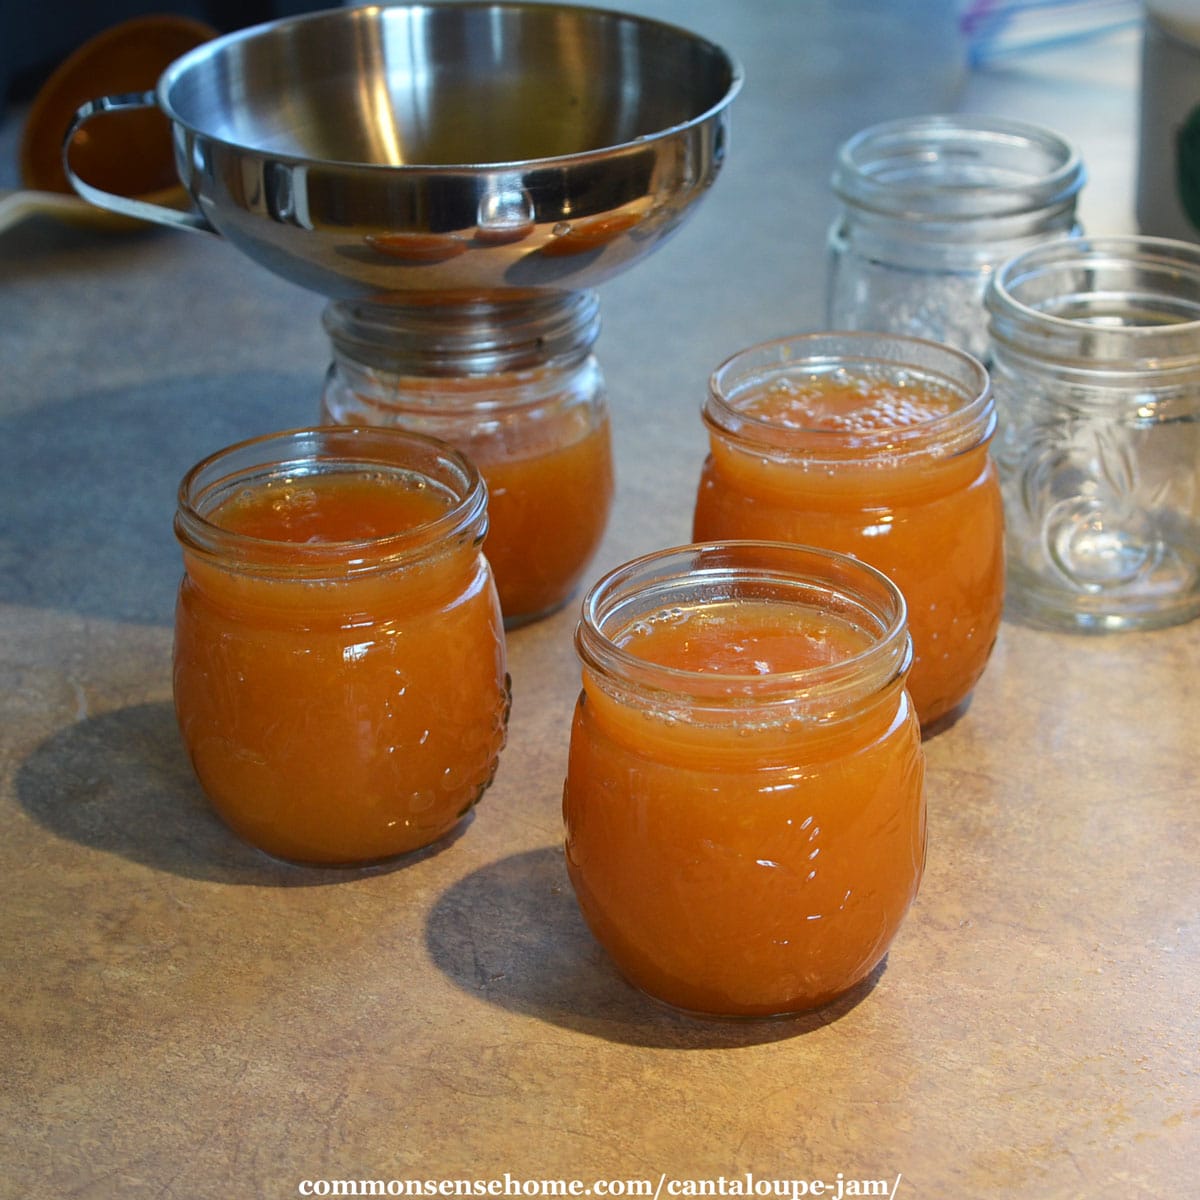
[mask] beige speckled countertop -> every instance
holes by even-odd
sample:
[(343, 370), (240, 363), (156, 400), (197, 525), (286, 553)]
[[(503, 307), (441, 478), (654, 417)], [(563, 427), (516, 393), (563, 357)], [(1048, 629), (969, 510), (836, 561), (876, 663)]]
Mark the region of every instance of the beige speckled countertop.
[[(462, 833), (439, 851), (392, 870), (342, 874), (281, 868), (238, 844), (209, 813), (182, 755), (170, 704), (171, 603), (179, 564), (169, 525), (178, 475), (204, 453), (241, 436), (312, 420), (327, 352), (316, 298), (272, 279), (217, 241), (180, 234), (101, 235), (33, 221), (0, 237), (0, 1198), (287, 1197), (306, 1180), (613, 1179), (800, 1180), (886, 1180), (897, 1198), (1189, 1197), (1200, 1160), (1200, 623), (1150, 634), (1083, 639), (1007, 623), (966, 717), (928, 743), (930, 846), (924, 889), (870, 991), (812, 1017), (778, 1023), (704, 1024), (663, 1011), (623, 984), (583, 927), (563, 870), (559, 800), (577, 671), (571, 648), (574, 607), (509, 637), (515, 707), (497, 782)], [(881, 117), (956, 106), (1042, 119), (1078, 140), (1093, 169), (1083, 213), (1093, 230), (1130, 228), (1137, 37), (1123, 35), (1076, 54), (1043, 54), (961, 78), (948, 44), (918, 20), (890, 24), (863, 4), (797, 6), (786, 0), (644, 2), (625, 6), (688, 24), (730, 47), (748, 70), (727, 170), (691, 225), (648, 263), (601, 291), (606, 323), (599, 347), (610, 385), (618, 452), (619, 499), (595, 572), (686, 536), (703, 441), (697, 412), (707, 371), (743, 344), (820, 324), (829, 155), (844, 135)]]

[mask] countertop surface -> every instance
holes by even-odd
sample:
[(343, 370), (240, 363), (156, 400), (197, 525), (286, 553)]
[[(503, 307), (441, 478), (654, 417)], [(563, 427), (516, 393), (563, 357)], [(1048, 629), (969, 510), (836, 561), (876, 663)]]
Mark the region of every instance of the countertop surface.
[[(677, 1195), (683, 1179), (729, 1194), (788, 1179), (792, 1194), (862, 1195), (882, 1181), (896, 1198), (1194, 1196), (1200, 1159), (1200, 622), (1155, 633), (1086, 637), (1042, 632), (1008, 620), (966, 716), (928, 742), (929, 859), (923, 889), (872, 988), (850, 1001), (790, 1022), (703, 1023), (661, 1009), (624, 984), (584, 928), (563, 869), (560, 796), (578, 670), (571, 642), (577, 604), (508, 637), (514, 698), (509, 738), (495, 783), (459, 837), (397, 869), (344, 873), (283, 868), (239, 844), (209, 812), (181, 750), (170, 701), (171, 618), (180, 562), (170, 529), (177, 480), (197, 458), (240, 437), (313, 421), (328, 353), (317, 297), (271, 277), (219, 240), (180, 232), (100, 233), (35, 218), (0, 234), (0, 1197), (286, 1197), (348, 1181), (498, 1181), (513, 1194), (529, 1181), (577, 1180), (598, 1195), (605, 1180)], [(794, 4), (786, 0), (650, 0), (622, 6), (687, 25), (727, 46), (747, 70), (725, 171), (691, 223), (647, 262), (600, 289), (605, 323), (599, 344), (615, 424), (618, 488), (613, 520), (591, 576), (644, 551), (685, 541), (704, 443), (698, 412), (708, 372), (727, 354), (761, 339), (821, 327), (832, 151), (855, 128), (892, 116), (956, 108), (1037, 119), (1078, 141), (1091, 172), (1081, 211), (1092, 232), (1132, 230), (1138, 38), (1134, 30), (1076, 48), (1013, 56), (968, 72), (938, 5)], [(0, 147), (10, 159), (21, 114), (12, 111)]]

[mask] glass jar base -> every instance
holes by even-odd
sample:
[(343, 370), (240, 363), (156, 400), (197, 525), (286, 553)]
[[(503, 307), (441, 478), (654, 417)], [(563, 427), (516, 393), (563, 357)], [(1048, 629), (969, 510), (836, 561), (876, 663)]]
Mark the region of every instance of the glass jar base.
[(823, 1025), (855, 1007), (871, 993), (886, 970), (887, 954), (863, 976), (846, 987), (824, 997), (805, 1002), (795, 1002), (782, 1009), (759, 1012), (732, 1012), (697, 1009), (674, 1003), (650, 991), (622, 974), (630, 986), (661, 1009), (696, 1022), (719, 1024), (750, 1025), (757, 1023), (783, 1023), (808, 1019)]
[(966, 713), (970, 706), (973, 696), (973, 691), (951, 707), (937, 715), (927, 722), (920, 725), (922, 741), (925, 742), (953, 727)]
[(453, 825), (431, 841), (409, 849), (368, 858), (353, 858), (332, 860), (281, 855), (268, 850), (251, 841), (226, 824), (232, 834), (243, 844), (273, 863), (287, 868), (311, 872), (328, 872), (342, 876), (350, 876), (357, 872), (383, 871), (402, 867), (442, 851), (458, 840), (466, 831), (474, 817), (475, 805), (472, 805)]
[(1200, 590), (1177, 594), (1156, 594), (1129, 596), (1111, 593), (1087, 593), (1056, 588), (1027, 573), (1017, 570), (1010, 572), (1006, 595), (1006, 613), (1020, 623), (1049, 630), (1095, 634), (1158, 629), (1186, 623), (1200, 616)]
[(551, 616), (566, 607), (577, 594), (578, 589), (573, 589), (567, 595), (535, 611), (528, 613), (521, 613), (510, 616), (506, 614), (503, 619), (504, 629), (508, 632), (536, 623)]

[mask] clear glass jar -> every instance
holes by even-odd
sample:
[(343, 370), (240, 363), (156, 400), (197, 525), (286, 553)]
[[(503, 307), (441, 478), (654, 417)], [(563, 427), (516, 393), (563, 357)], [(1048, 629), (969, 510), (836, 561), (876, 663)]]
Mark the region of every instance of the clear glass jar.
[(371, 303), (342, 301), (331, 304), (324, 314), (334, 353), (321, 400), (323, 419), (340, 424), (370, 424), (408, 429), (434, 436), (455, 446), (478, 466), (488, 488), (489, 530), (485, 550), (493, 568), (506, 622), (510, 627), (533, 620), (559, 608), (575, 590), (605, 531), (613, 493), (611, 442), (603, 376), (592, 349), (599, 330), (598, 301), (593, 292), (530, 295), (509, 301)]
[(892, 121), (863, 130), (840, 146), (831, 183), (841, 205), (831, 228), (827, 318), (829, 328), (902, 333), (953, 345), (986, 361), (988, 342), (983, 293), (993, 271), (1008, 258), (1038, 242), (1079, 231), (1075, 215), (1077, 195), (1085, 180), (1084, 166), (1073, 146), (1052, 131), (1018, 122), (988, 117), (938, 115)]
[(181, 482), (175, 526), (185, 565), (175, 614), (174, 693), (179, 726), (198, 779), (219, 815), (245, 840), (279, 859), (308, 864), (341, 865), (380, 861), (426, 846), (456, 827), (491, 782), (505, 737), (508, 697), (503, 629), (490, 569), (480, 550), (486, 527), (485, 490), (474, 467), (448, 446), (394, 430), (312, 429), (267, 436), (226, 448), (197, 464)]
[(856, 556), (885, 572), (905, 593), (915, 656), (908, 686), (926, 732), (959, 713), (984, 670), (1000, 626), (1005, 591), (1003, 509), (996, 471), (988, 452), (996, 421), (987, 372), (977, 360), (954, 348), (893, 334), (830, 333), (797, 336), (755, 346), (732, 356), (713, 373), (703, 414), (710, 445), (696, 496), (693, 535), (696, 539), (759, 538), (819, 546)]
[(993, 380), (1001, 424), (995, 447), (1006, 505), (1010, 603), (1031, 621), (1055, 627), (1096, 631), (1163, 626), (1200, 615), (1200, 248), (1190, 243), (1144, 237), (1108, 237), (1063, 241), (1021, 254), (998, 273), (987, 293), (993, 345)]
[(575, 640), (583, 675), (571, 735), (564, 803), (567, 866), (584, 918), (627, 979), (653, 997), (690, 1012), (723, 1016), (773, 1016), (821, 1006), (859, 983), (880, 963), (919, 887), (925, 856), (924, 757), (905, 679), (911, 656), (902, 595), (880, 572), (845, 556), (803, 547), (761, 542), (730, 542), (666, 550), (626, 564), (600, 580), (587, 595)]

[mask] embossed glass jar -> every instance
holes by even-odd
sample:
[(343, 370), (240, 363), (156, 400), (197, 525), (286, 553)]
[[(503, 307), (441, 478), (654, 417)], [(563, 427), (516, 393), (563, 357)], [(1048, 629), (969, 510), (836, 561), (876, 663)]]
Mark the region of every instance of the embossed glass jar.
[(1030, 250), (1002, 267), (986, 293), (993, 349), (993, 379), (1001, 427), (994, 444), (1005, 502), (1008, 537), (1009, 597), (1013, 607), (1038, 623), (1090, 631), (1171, 625), (1200, 615), (1200, 246), (1168, 239), (1125, 236), (1062, 241)]
[(930, 732), (961, 712), (988, 662), (1000, 626), (1004, 591), (1003, 508), (996, 470), (988, 451), (997, 420), (987, 373), (978, 360), (955, 348), (897, 335), (840, 332), (799, 335), (757, 345), (735, 354), (713, 372), (703, 413), (711, 451), (702, 466), (694, 509), (693, 536), (697, 541), (736, 538), (782, 540), (851, 554), (886, 573), (904, 592), (915, 655), (908, 686), (923, 727)]
[(501, 302), (410, 298), (401, 303), (338, 301), (327, 307), (324, 320), (335, 353), (323, 390), (322, 416), (338, 424), (371, 424), (412, 430), (442, 439), (466, 455), (480, 470), (488, 489), (489, 528), (485, 551), (492, 565), (507, 626), (530, 622), (561, 606), (576, 588), (605, 531), (613, 490), (610, 432), (603, 376), (592, 348), (599, 331), (598, 300), (592, 291), (529, 295)]
[(912, 657), (903, 596), (884, 575), (850, 557), (802, 546), (755, 541), (693, 545), (662, 551), (622, 565), (596, 584), (585, 599), (575, 642), (582, 666), (582, 689), (575, 709), (563, 803), (568, 873), (587, 923), (623, 974), (646, 993), (690, 1012), (731, 1017), (781, 1015), (821, 1006), (859, 983), (880, 963), (917, 892), (925, 864), (926, 824), (923, 753), (917, 720), (904, 683)]
[(839, 148), (831, 184), (842, 205), (831, 227), (827, 317), (829, 328), (900, 333), (942, 341), (983, 359), (987, 349), (987, 322), (981, 299), (991, 274), (1008, 258), (1041, 241), (1078, 231), (1075, 204), (1086, 175), (1078, 153), (1055, 132), (1019, 122), (987, 117), (934, 115), (891, 121), (862, 130)]
[(174, 694), (179, 726), (197, 777), (217, 812), (242, 838), (277, 858), (305, 864), (348, 865), (384, 860), (430, 845), (458, 825), (489, 785), (505, 738), (508, 703), (504, 634), (490, 567), (479, 549), (486, 529), (485, 489), (471, 464), (445, 444), (392, 429), (324, 429), (290, 431), (230, 446), (197, 464), (181, 483), (175, 527), (185, 563), (175, 621)]

